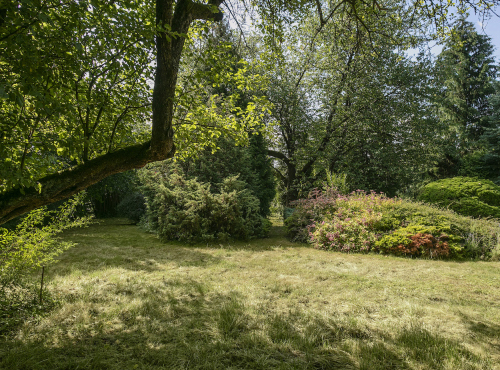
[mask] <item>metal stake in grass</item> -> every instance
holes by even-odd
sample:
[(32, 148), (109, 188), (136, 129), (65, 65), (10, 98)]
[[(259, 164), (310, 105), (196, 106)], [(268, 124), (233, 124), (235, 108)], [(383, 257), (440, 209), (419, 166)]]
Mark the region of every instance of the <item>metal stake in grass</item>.
[(44, 266), (42, 266), (41, 284), (40, 293), (40, 304), (41, 306), (43, 302), (42, 299), (43, 284), (44, 274)]

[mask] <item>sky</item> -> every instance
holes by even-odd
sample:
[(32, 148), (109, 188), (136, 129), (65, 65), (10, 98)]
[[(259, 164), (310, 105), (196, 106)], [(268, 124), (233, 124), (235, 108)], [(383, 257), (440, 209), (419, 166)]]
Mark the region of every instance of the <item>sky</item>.
[[(499, 64), (500, 62), (500, 17), (493, 16), (489, 20), (485, 20), (484, 23), (479, 20), (477, 16), (473, 15), (468, 16), (468, 20), (475, 24), (477, 31), (480, 33), (488, 35), (491, 39), (491, 41), (495, 49), (494, 56), (495, 54), (496, 63)], [(500, 13), (500, 9), (497, 9), (497, 13)]]
[[(478, 33), (485, 34), (491, 38), (491, 42), (494, 47), (494, 54), (495, 60), (497, 65), (500, 64), (500, 18), (494, 15), (489, 19), (483, 19), (479, 16), (473, 15), (469, 15), (468, 20), (469, 21), (474, 24)], [(436, 45), (430, 49), (435, 56), (440, 53), (442, 49), (442, 45)], [(410, 49), (408, 53), (409, 55), (416, 54), (417, 50)], [(500, 16), (500, 9), (496, 9), (497, 12)]]

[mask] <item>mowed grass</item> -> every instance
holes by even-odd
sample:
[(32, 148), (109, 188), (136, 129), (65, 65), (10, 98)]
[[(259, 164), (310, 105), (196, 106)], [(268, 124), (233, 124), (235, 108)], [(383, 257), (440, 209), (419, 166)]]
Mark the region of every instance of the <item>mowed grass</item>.
[(98, 225), (65, 233), (64, 238), (80, 244), (64, 253), (56, 264), (46, 270), (47, 291), (62, 303), (43, 318), (25, 322), (9, 337), (0, 341), (0, 369), (371, 369), (500, 369), (500, 262), (451, 262), (407, 259), (374, 255), (350, 255), (316, 250), (305, 245), (290, 243), (275, 230), (271, 238), (243, 243), (192, 246), (162, 243), (154, 236), (121, 220), (108, 220)]

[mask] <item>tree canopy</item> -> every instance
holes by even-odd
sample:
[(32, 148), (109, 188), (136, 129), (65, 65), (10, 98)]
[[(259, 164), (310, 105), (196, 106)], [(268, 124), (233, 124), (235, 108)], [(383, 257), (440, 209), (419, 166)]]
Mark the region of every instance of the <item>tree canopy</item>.
[[(232, 1), (157, 0), (153, 2), (130, 0), (107, 2), (94, 1), (25, 0), (2, 2), (0, 8), (0, 224), (32, 209), (70, 196), (110, 175), (174, 156), (177, 147), (189, 155), (213, 143), (218, 136), (231, 135), (244, 140), (247, 127), (258, 125), (267, 106), (259, 92), (259, 79), (245, 61), (230, 60), (221, 54), (221, 44), (203, 47), (211, 22), (222, 20), (223, 13), (240, 20), (253, 11), (252, 17), (264, 36), (263, 42), (275, 53), (275, 46), (299, 20), (316, 13), (310, 32), (317, 35), (339, 17), (365, 31), (369, 45), (376, 49), (379, 38), (384, 36), (397, 45), (402, 38), (416, 35), (385, 32), (387, 26), (427, 19), (421, 26), (433, 25), (438, 32), (445, 32), (451, 3), (444, 1), (385, 2), (296, 0)], [(230, 81), (240, 89), (222, 97), (205, 88), (209, 82), (218, 85)], [(487, 2), (461, 1), (456, 5), (460, 9), (472, 8), (479, 11), (489, 11), (499, 0)], [(237, 104), (241, 91), (255, 92), (243, 108)], [(212, 66), (209, 71), (198, 70), (197, 58), (209, 59)], [(335, 46), (341, 39), (332, 38)]]

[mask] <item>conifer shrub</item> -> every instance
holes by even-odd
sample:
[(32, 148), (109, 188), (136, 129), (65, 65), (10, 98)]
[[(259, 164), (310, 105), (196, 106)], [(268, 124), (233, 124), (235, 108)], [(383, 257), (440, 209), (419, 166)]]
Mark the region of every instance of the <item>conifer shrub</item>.
[(249, 239), (266, 235), (270, 228), (270, 222), (260, 215), (260, 202), (237, 176), (230, 176), (222, 180), (219, 192), (213, 193), (210, 188), (210, 184), (200, 182), (195, 179), (187, 179), (178, 166), (170, 164), (168, 170), (161, 165), (151, 166), (149, 170), (144, 172), (143, 191), (146, 201), (146, 213), (143, 224), (150, 230), (156, 232), (162, 239), (192, 242), (203, 241), (221, 241), (229, 239)]
[(500, 186), (495, 185), (492, 181), (468, 177), (456, 177), (444, 179), (430, 183), (423, 187), (418, 197), (419, 200), (451, 209), (462, 215), (476, 217), (491, 217), (500, 218)]
[(239, 175), (238, 179), (244, 182), (246, 187), (259, 199), (260, 213), (263, 217), (269, 216), (271, 204), (275, 196), (276, 191), (275, 187), (274, 170), (270, 161), (267, 155), (267, 147), (262, 134), (249, 134), (249, 146), (236, 146), (233, 140), (221, 136), (216, 143), (218, 150), (214, 153), (209, 148), (199, 153), (198, 157), (194, 158), (186, 159), (178, 163), (187, 179), (191, 179), (195, 178), (202, 183), (211, 183), (210, 189), (212, 193), (219, 193), (224, 179), (229, 177)]
[(294, 214), (285, 222), (287, 233), (292, 240), (310, 242), (315, 248), (345, 252), (371, 252), (412, 257), (435, 258), (480, 258), (484, 259), (495, 258), (500, 250), (500, 231), (498, 223), (494, 220), (476, 219), (459, 215), (455, 212), (416, 202), (386, 197), (382, 194), (368, 193), (357, 191), (346, 196), (330, 189), (323, 192), (316, 190), (311, 193), (308, 198), (297, 202)]

